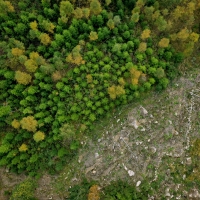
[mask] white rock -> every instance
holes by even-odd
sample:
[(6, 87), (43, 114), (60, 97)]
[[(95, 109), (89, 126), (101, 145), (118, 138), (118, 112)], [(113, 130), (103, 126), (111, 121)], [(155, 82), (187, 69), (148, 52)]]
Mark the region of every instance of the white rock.
[(141, 182), (142, 181), (138, 181), (136, 184), (136, 187), (140, 186)]
[(99, 154), (97, 153), (95, 153), (95, 158), (98, 158), (99, 156)]
[(141, 131), (143, 132), (147, 129), (144, 128), (142, 128)]
[(142, 113), (145, 115), (149, 113), (148, 112), (145, 108), (141, 106)]
[(153, 154), (156, 153), (157, 149), (155, 147), (151, 147), (150, 149)]
[(101, 142), (101, 139), (98, 139), (98, 142)]
[(192, 163), (192, 161), (191, 157), (187, 157), (189, 158), (186, 158), (186, 164), (191, 165)]
[(131, 170), (128, 170), (129, 177), (130, 176), (134, 176), (135, 174), (136, 173)]
[(117, 119), (117, 124), (120, 120), (121, 119)]

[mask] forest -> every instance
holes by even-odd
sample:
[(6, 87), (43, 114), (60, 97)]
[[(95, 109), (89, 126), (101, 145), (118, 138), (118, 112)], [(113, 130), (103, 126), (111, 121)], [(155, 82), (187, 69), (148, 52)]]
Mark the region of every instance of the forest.
[[(39, 0), (29, 1), (25, 0), (13, 1), (0, 0), (0, 166), (8, 168), (12, 172), (19, 174), (24, 173), (33, 178), (43, 171), (53, 174), (59, 173), (73, 158), (77, 153), (81, 145), (82, 138), (93, 131), (95, 122), (107, 116), (117, 108), (135, 101), (149, 91), (164, 91), (171, 81), (182, 73), (180, 65), (185, 59), (189, 58), (198, 45), (200, 26), (199, 22), (200, 14), (200, 0), (171, 0), (169, 4), (166, 0)], [(114, 183), (105, 189), (105, 196), (101, 199), (147, 199), (135, 190), (129, 193), (120, 194), (120, 190), (124, 192), (123, 186), (129, 191), (130, 186), (120, 182), (118, 186)], [(97, 185), (89, 185), (87, 199), (96, 200), (100, 199)], [(118, 187), (117, 197), (112, 196), (111, 190)], [(23, 199), (17, 196), (10, 199)], [(30, 197), (22, 197), (25, 199), (35, 199)], [(78, 199), (72, 196), (67, 199)]]

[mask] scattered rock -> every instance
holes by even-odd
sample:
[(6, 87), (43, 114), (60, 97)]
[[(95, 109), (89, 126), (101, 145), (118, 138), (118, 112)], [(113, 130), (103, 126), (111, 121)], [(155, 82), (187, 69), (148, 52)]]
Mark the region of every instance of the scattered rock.
[(157, 149), (154, 147), (150, 147), (151, 154), (152, 152), (153, 154), (156, 153)]
[(138, 129), (139, 125), (139, 122), (135, 119), (128, 125), (135, 127), (133, 128)]
[(141, 181), (139, 181), (136, 183), (136, 187), (139, 187), (141, 183)]
[(191, 157), (187, 157), (189, 158), (186, 158), (186, 163), (187, 165), (191, 165), (192, 164), (192, 160)]
[(97, 153), (95, 153), (95, 158), (98, 158), (99, 156), (99, 154)]
[(147, 115), (148, 113), (148, 112), (145, 108), (141, 106), (141, 111), (143, 115)]
[(134, 176), (135, 174), (136, 173), (131, 170), (128, 170), (129, 177), (130, 176)]

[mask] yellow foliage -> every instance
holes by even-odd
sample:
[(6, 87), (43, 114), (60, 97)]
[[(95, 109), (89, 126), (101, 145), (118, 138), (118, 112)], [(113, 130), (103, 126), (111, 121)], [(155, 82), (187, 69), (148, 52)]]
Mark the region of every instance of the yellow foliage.
[(83, 17), (87, 19), (88, 19), (90, 15), (90, 9), (88, 8), (84, 8), (82, 9)]
[(92, 83), (93, 82), (93, 78), (92, 78), (91, 74), (87, 74), (89, 75), (86, 75), (87, 81), (87, 83)]
[(138, 83), (138, 81), (142, 73), (142, 72), (138, 70), (134, 67), (132, 67), (131, 69), (130, 67), (131, 81), (133, 85), (137, 85)]
[(18, 120), (14, 119), (11, 124), (13, 128), (14, 127), (15, 129), (19, 129), (20, 127), (20, 122)]
[(136, 6), (142, 8), (145, 4), (146, 3), (142, 0), (138, 0), (136, 3)]
[(145, 40), (146, 39), (150, 37), (151, 31), (149, 29), (145, 29), (145, 31), (144, 29), (141, 35), (141, 39)]
[(17, 48), (12, 48), (12, 50), (11, 51), (13, 56), (19, 56), (23, 54), (24, 52), (24, 50)]
[(189, 30), (186, 28), (182, 29), (180, 29), (182, 30), (178, 32), (177, 36), (180, 40), (185, 41), (189, 36)]
[(30, 28), (33, 30), (38, 30), (38, 25), (36, 21), (35, 20), (32, 22), (30, 22)]
[(85, 64), (85, 59), (84, 61), (80, 53), (81, 49), (81, 47), (82, 46), (78, 45), (75, 47), (74, 48), (70, 54), (66, 57), (66, 61), (70, 63), (77, 64), (75, 65)]
[(143, 52), (146, 51), (147, 45), (145, 42), (141, 42), (138, 49), (139, 52)]
[(123, 86), (119, 85), (115, 86), (117, 85), (112, 85), (112, 86), (108, 88), (108, 93), (111, 99), (116, 99), (116, 97), (121, 95), (125, 94), (125, 91)]
[(36, 52), (31, 52), (29, 55), (30, 59), (36, 60), (39, 56), (40, 55)]
[(160, 11), (158, 10), (154, 12), (152, 16), (152, 20), (154, 20), (158, 19), (158, 18), (160, 15)]
[(42, 44), (47, 45), (51, 43), (51, 39), (49, 35), (45, 33), (41, 33), (39, 37), (40, 40)]
[(108, 6), (112, 1), (113, 0), (105, 0), (106, 5)]
[(115, 28), (115, 24), (113, 20), (111, 19), (109, 19), (107, 23), (107, 25), (109, 28), (110, 29), (114, 29)]
[(98, 34), (96, 32), (92, 31), (91, 30), (89, 37), (91, 41), (93, 41), (98, 39)]
[(31, 82), (31, 76), (28, 74), (24, 72), (18, 71), (16, 71), (15, 74), (15, 78), (19, 84), (27, 85), (28, 84)]
[(10, 12), (14, 12), (15, 11), (14, 6), (10, 3), (12, 2), (6, 1), (5, 0), (5, 5), (6, 5), (8, 10), (6, 11)]
[(27, 151), (28, 150), (28, 146), (26, 144), (22, 144), (19, 148), (19, 151), (22, 152)]
[(90, 10), (92, 14), (96, 15), (100, 14), (102, 10), (100, 2), (97, 0), (92, 0), (90, 4)]
[(62, 75), (60, 71), (56, 71), (52, 74), (52, 78), (54, 82), (56, 82), (60, 80), (61, 78), (62, 80)]
[(169, 43), (169, 39), (167, 38), (163, 38), (159, 41), (158, 46), (163, 48), (168, 47)]
[(24, 64), (28, 72), (35, 72), (38, 67), (37, 63), (33, 60), (32, 59), (28, 59), (27, 62), (26, 60)]
[(98, 185), (94, 185), (90, 187), (88, 195), (88, 200), (100, 200), (100, 194)]
[(181, 17), (184, 13), (185, 11), (183, 7), (179, 6), (177, 6), (172, 13), (172, 15), (174, 18), (174, 20), (176, 20)]
[(115, 85), (112, 85), (112, 86), (108, 88), (108, 94), (109, 94), (111, 99), (116, 99), (116, 96)]
[(197, 41), (198, 43), (199, 36), (200, 35), (194, 32), (192, 32), (189, 37), (190, 39), (191, 40), (196, 43)]
[(118, 81), (120, 85), (124, 86), (125, 84), (125, 82), (123, 78), (119, 78), (119, 80)]
[(133, 78), (132, 77), (131, 82), (133, 85), (137, 85), (138, 83), (138, 79), (137, 78)]
[(76, 8), (73, 13), (75, 18), (78, 19), (82, 18), (83, 16), (83, 12), (81, 8)]
[(28, 117), (24, 117), (20, 122), (22, 129), (25, 129), (31, 132), (35, 132), (36, 130), (37, 125), (38, 125), (36, 120), (35, 120), (33, 116), (26, 116)]
[(44, 140), (45, 136), (45, 134), (43, 132), (39, 131), (37, 131), (33, 136), (34, 141), (38, 142)]
[(125, 91), (123, 86), (118, 85), (115, 87), (116, 95), (119, 96), (125, 94)]
[(137, 13), (133, 13), (131, 17), (131, 20), (136, 23), (137, 22), (139, 21), (139, 12), (135, 12)]

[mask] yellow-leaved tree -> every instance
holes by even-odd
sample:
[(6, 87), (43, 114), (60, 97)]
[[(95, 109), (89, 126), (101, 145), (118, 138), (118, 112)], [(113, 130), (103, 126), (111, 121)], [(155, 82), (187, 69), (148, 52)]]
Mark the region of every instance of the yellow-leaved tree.
[(97, 40), (98, 39), (98, 35), (97, 32), (91, 31), (89, 37), (91, 41)]
[(138, 51), (141, 52), (145, 52), (147, 48), (147, 43), (146, 42), (142, 42), (139, 44)]
[(125, 94), (124, 86), (120, 85), (113, 85), (109, 87), (108, 88), (108, 93), (111, 99), (116, 99), (116, 97), (121, 95)]
[(97, 0), (92, 0), (90, 4), (90, 8), (91, 14), (97, 15), (101, 13), (102, 10), (100, 2)]
[(45, 134), (43, 132), (39, 131), (37, 131), (33, 136), (34, 141), (38, 142), (44, 140), (45, 136)]
[(33, 116), (29, 116), (22, 118), (22, 120), (20, 122), (22, 129), (28, 130), (28, 131), (32, 132), (36, 132), (36, 129), (38, 124), (36, 120), (35, 120)]
[(137, 85), (140, 77), (142, 73), (141, 71), (137, 70), (137, 68), (138, 67), (134, 66), (130, 68), (131, 80), (131, 81), (133, 85)]
[(18, 120), (14, 119), (11, 124), (13, 128), (18, 129), (20, 128), (20, 122)]
[(24, 51), (23, 49), (17, 48), (12, 48), (11, 52), (13, 56), (19, 56), (23, 55)]
[(41, 33), (39, 37), (40, 40), (42, 44), (46, 45), (46, 46), (51, 43), (51, 40), (50, 36), (46, 33)]
[(88, 195), (88, 200), (100, 200), (100, 190), (98, 185), (94, 185), (90, 187)]
[(164, 48), (169, 46), (169, 41), (171, 41), (167, 38), (163, 38), (159, 41), (158, 46)]
[(144, 40), (150, 37), (151, 31), (149, 29), (145, 29), (145, 31), (144, 29), (141, 35), (141, 39)]
[(20, 84), (26, 85), (30, 83), (31, 82), (31, 78), (30, 74), (24, 73), (26, 72), (16, 71), (15, 73), (15, 77), (16, 81)]
[(23, 143), (19, 148), (20, 153), (21, 152), (24, 152), (28, 150), (28, 146), (27, 145)]
[(36, 30), (38, 30), (38, 24), (35, 19), (33, 22), (30, 22), (30, 28), (35, 31)]

